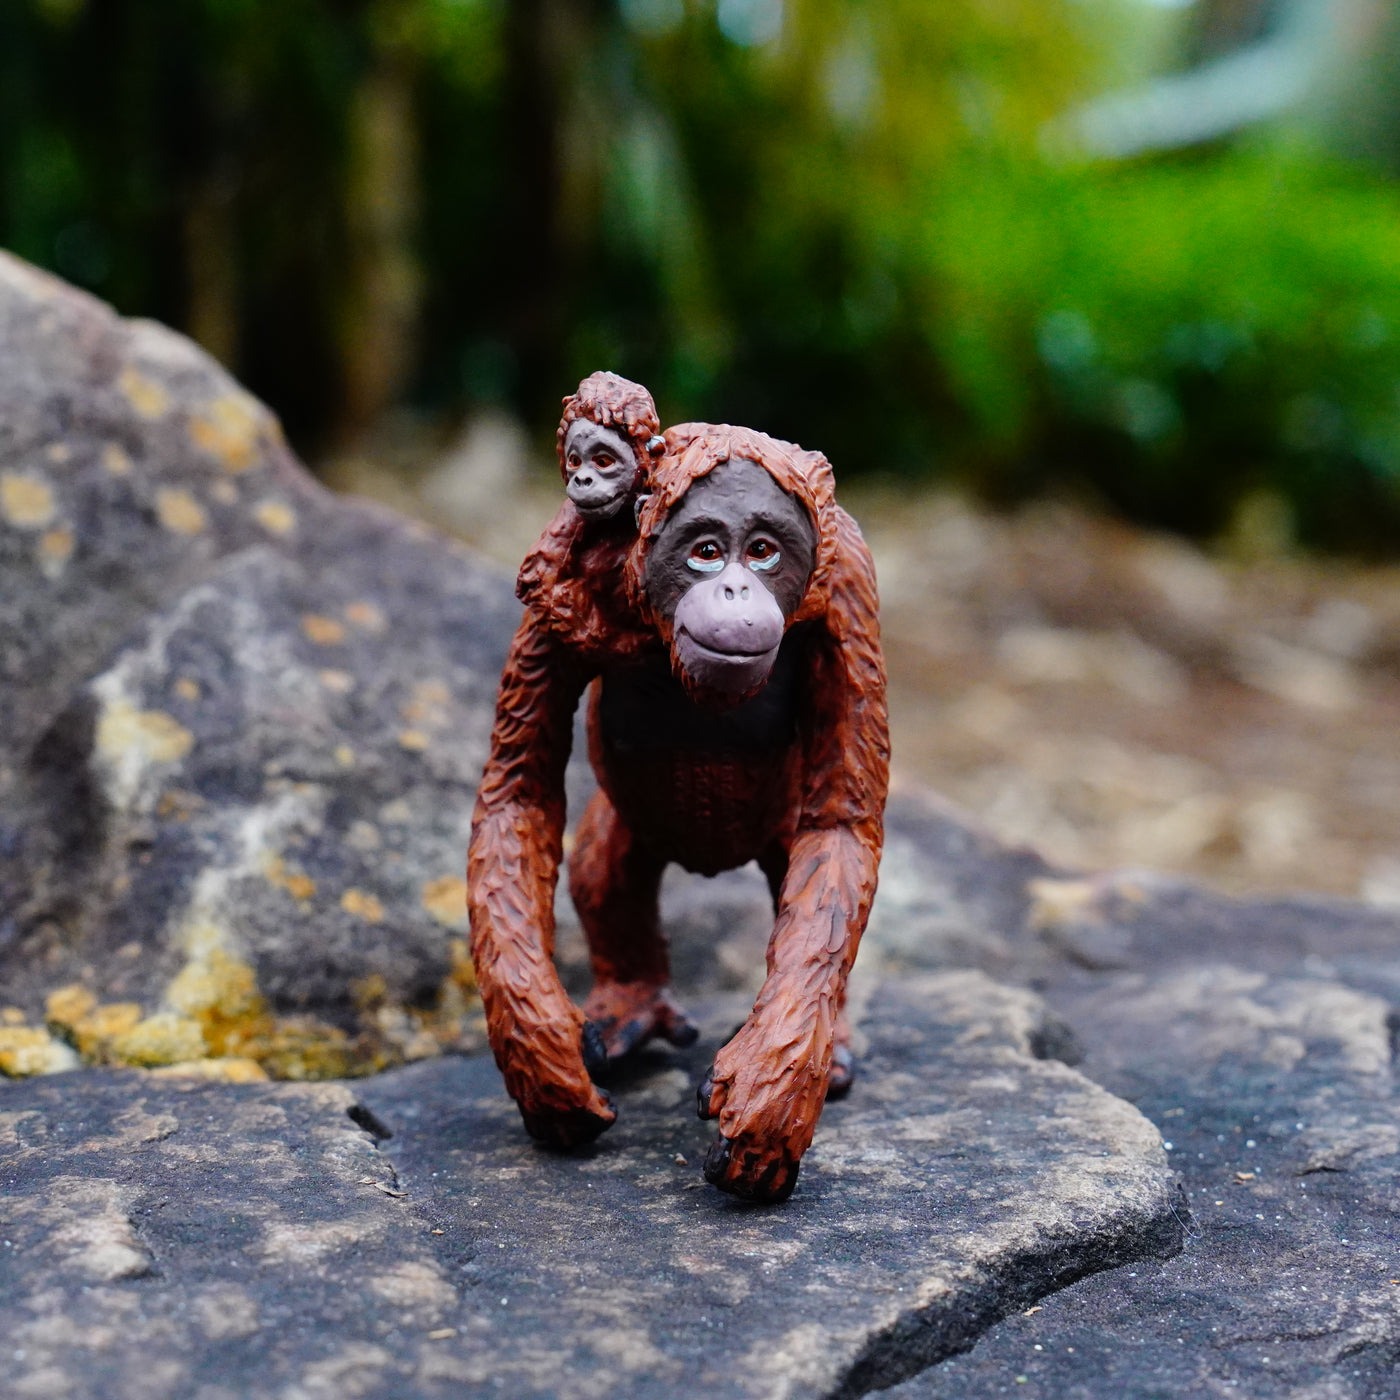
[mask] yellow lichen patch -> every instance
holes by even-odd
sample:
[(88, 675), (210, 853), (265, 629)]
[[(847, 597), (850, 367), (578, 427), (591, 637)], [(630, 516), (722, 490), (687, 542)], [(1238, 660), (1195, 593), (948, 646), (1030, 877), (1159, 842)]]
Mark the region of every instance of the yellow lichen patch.
[(0, 1074), (12, 1077), (20, 1077), (59, 1072), (77, 1067), (77, 1058), (71, 1049), (44, 1029), (19, 1027), (0, 1027)]
[[(266, 1011), (253, 968), (221, 947), (207, 945), (214, 940), (199, 936), (204, 930), (197, 930), (190, 940), (199, 949), (168, 987), (165, 1000), (172, 1009), (194, 1019), (213, 1015), (225, 1021), (234, 1021), (247, 1016), (260, 1016)], [(218, 930), (211, 930), (216, 939)]]
[(354, 677), (343, 670), (325, 669), (318, 672), (318, 678), (324, 687), (336, 693), (343, 694), (347, 693), (354, 687)]
[(55, 577), (63, 571), (73, 554), (76, 542), (72, 529), (65, 527), (59, 527), (45, 532), (39, 541), (39, 553), (41, 570), (49, 577)]
[(344, 625), (334, 619), (316, 614), (305, 614), (301, 620), (302, 628), (306, 636), (315, 644), (326, 646), (342, 643), (346, 635)]
[(134, 761), (142, 765), (176, 762), (186, 756), (194, 745), (193, 735), (169, 715), (161, 711), (139, 711), (127, 701), (117, 701), (103, 713), (97, 728), (96, 745), (99, 754), (112, 763)]
[(16, 473), (0, 473), (0, 515), (8, 524), (23, 529), (41, 529), (50, 525), (56, 514), (57, 508), (54, 494), (50, 486), (40, 478)]
[(338, 745), (334, 751), (334, 757), (338, 765), (345, 768), (351, 768), (355, 762), (355, 754), (353, 749), (347, 745)]
[(429, 914), (440, 923), (451, 928), (464, 927), (466, 919), (466, 884), (464, 879), (456, 876), (445, 876), (424, 885), (422, 892), (422, 904)]
[(208, 1048), (201, 1028), (195, 1021), (171, 1012), (156, 1012), (111, 1041), (110, 1052), (113, 1058), (128, 1064), (151, 1067), (167, 1065), (205, 1058)]
[(50, 993), (46, 999), (45, 1018), (49, 1025), (68, 1031), (74, 1030), (79, 1022), (91, 1013), (97, 1005), (97, 999), (94, 993), (80, 983), (72, 983), (59, 988)]
[(204, 531), (208, 524), (206, 512), (189, 492), (175, 488), (163, 488), (157, 493), (156, 504), (158, 517), (165, 528), (173, 532), (186, 535), (195, 535)]
[(176, 695), (189, 702), (197, 702), (201, 697), (201, 689), (198, 682), (188, 677), (180, 677), (174, 684), (173, 688)]
[(101, 465), (111, 475), (119, 478), (129, 476), (133, 469), (132, 460), (127, 452), (117, 444), (107, 444), (101, 455)]
[(257, 1053), (258, 1062), (273, 1078), (296, 1080), (322, 1080), (371, 1073), (387, 1064), (387, 1057), (379, 1055), (361, 1059), (343, 1031), (310, 1018), (281, 1020), (266, 1044)]
[(242, 1084), (267, 1082), (270, 1076), (256, 1060), (245, 1057), (230, 1057), (226, 1058), (205, 1058), (173, 1064), (152, 1070), (152, 1078), (191, 1078), (225, 1083)]
[(104, 1058), (114, 1040), (135, 1028), (142, 1019), (140, 1006), (135, 1003), (109, 1003), (98, 1006), (76, 1026), (77, 1048), (85, 1058)]
[(261, 503), (254, 510), (254, 517), (263, 528), (278, 536), (287, 536), (295, 529), (297, 522), (296, 513), (291, 507), (280, 501), (269, 500)]
[(226, 930), (212, 921), (198, 921), (187, 929), (184, 941), (189, 960), (165, 991), (165, 1006), (199, 1024), (210, 1054), (217, 1057), (254, 1058), (273, 1030), (273, 1020), (257, 985), (254, 968), (228, 950)]
[(241, 474), (254, 464), (259, 430), (265, 416), (258, 402), (244, 393), (231, 393), (214, 400), (199, 414), (192, 416), (190, 423), (191, 438), (199, 448), (218, 458), (224, 469), (233, 474)]
[(211, 484), (208, 489), (211, 496), (220, 503), (226, 505), (235, 505), (239, 499), (238, 487), (234, 482), (227, 479), (218, 479)]
[(17, 1007), (5, 1007), (0, 1009), (0, 1026), (23, 1026), (26, 1020), (26, 1016), (23, 1010)]
[(118, 381), (119, 388), (133, 409), (143, 418), (154, 419), (161, 417), (168, 411), (170, 404), (169, 394), (159, 383), (142, 374), (133, 367), (128, 367), (122, 371)]
[(307, 901), (315, 895), (317, 886), (314, 881), (304, 873), (290, 868), (281, 856), (271, 855), (264, 862), (263, 871), (265, 878), (273, 885), (284, 889), (299, 901)]
[(430, 745), (430, 739), (428, 735), (419, 730), (411, 729), (406, 729), (399, 734), (398, 739), (400, 746), (406, 750), (420, 752), (426, 750)]
[(345, 890), (340, 901), (341, 908), (346, 912), (367, 922), (376, 923), (383, 921), (385, 912), (381, 901), (371, 893), (355, 888)]
[(111, 1003), (99, 1005), (92, 992), (78, 984), (71, 984), (50, 994), (46, 1002), (46, 1019), (50, 1028), (75, 1048), (85, 1061), (99, 1063), (110, 1060), (113, 1041), (137, 1026), (142, 1018), (141, 1007), (135, 1003)]
[(360, 629), (377, 634), (384, 632), (387, 626), (387, 621), (381, 609), (370, 601), (357, 601), (347, 606), (344, 610), (347, 620)]
[(66, 443), (59, 441), (48, 445), (45, 450), (45, 456), (48, 461), (56, 465), (66, 464), (72, 457), (71, 447)]

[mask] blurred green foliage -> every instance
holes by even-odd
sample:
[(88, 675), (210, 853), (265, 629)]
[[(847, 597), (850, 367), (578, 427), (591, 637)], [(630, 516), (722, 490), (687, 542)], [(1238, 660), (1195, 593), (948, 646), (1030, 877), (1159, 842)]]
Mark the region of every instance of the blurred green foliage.
[(669, 422), (692, 416), (745, 422), (826, 449), (840, 470), (952, 475), (1004, 500), (1069, 483), (1134, 517), (1206, 535), (1223, 529), (1241, 498), (1265, 488), (1291, 503), (1303, 539), (1328, 546), (1392, 552), (1400, 527), (1400, 195), (1389, 175), (1263, 136), (1182, 155), (1115, 164), (1059, 161), (1042, 153), (1049, 122), (1124, 76), (1125, 55), (1141, 52), (1148, 8), (1129, 0), (441, 0), (10, 0), (0, 8), (0, 242), (116, 303), (189, 329), (279, 409), (294, 437), (313, 451), (363, 432), (399, 402), (447, 416), (501, 400), (548, 432), (560, 393), (601, 365), (648, 382)]

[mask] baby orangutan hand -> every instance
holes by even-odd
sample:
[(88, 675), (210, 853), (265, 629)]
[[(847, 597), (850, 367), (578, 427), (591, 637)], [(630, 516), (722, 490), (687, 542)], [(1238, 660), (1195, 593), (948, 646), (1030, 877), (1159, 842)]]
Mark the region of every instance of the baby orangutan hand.
[(831, 1032), (814, 1025), (810, 1007), (785, 1011), (776, 1000), (753, 1014), (731, 1041), (721, 1049), (698, 1094), (699, 1117), (720, 1119), (720, 1136), (707, 1155), (703, 1174), (712, 1185), (741, 1198), (764, 1203), (779, 1203), (789, 1198), (796, 1184), (800, 1160), (811, 1141), (826, 1093), (833, 1046)]

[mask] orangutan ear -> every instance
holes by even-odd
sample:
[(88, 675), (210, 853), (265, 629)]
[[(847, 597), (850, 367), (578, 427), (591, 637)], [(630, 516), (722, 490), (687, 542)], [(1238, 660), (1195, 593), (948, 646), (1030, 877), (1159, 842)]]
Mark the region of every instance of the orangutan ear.
[(637, 495), (634, 499), (633, 507), (634, 511), (634, 522), (640, 529), (640, 519), (643, 508), (650, 499), (650, 493)]

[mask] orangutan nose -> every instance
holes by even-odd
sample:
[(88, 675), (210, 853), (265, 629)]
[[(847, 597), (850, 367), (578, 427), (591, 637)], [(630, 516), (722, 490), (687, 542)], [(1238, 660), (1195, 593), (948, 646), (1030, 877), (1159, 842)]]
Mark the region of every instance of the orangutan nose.
[(712, 652), (749, 657), (773, 651), (781, 640), (785, 622), (780, 608), (767, 587), (739, 562), (731, 562), (719, 574), (692, 587), (676, 609), (675, 622), (678, 629)]

